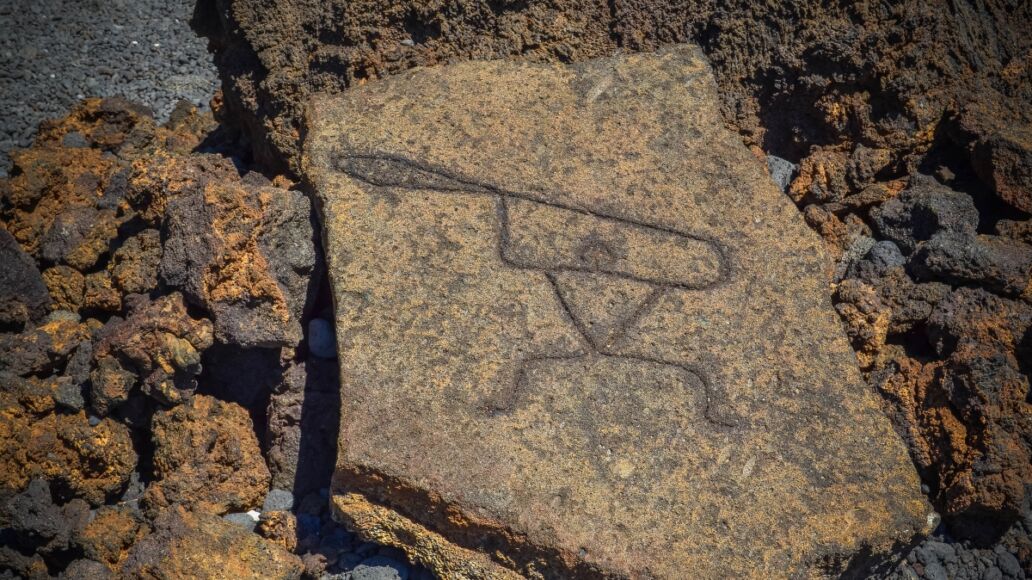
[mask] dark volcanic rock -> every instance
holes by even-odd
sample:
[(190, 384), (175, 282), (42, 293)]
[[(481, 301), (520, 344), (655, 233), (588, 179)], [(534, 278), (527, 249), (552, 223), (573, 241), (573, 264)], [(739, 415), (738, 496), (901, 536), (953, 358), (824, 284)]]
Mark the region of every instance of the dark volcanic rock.
[(30, 380), (18, 384), (4, 379), (4, 390), (0, 391), (0, 469), (0, 497), (19, 492), (35, 477), (48, 480), (56, 493), (66, 498), (80, 497), (96, 507), (123, 488), (136, 464), (137, 457), (126, 426), (108, 419), (92, 423), (83, 412), (68, 414), (56, 412), (56, 403), (49, 392)]
[(128, 317), (105, 326), (94, 350), (96, 368), (92, 374), (91, 404), (96, 413), (104, 415), (127, 400), (132, 389), (138, 384), (144, 393), (165, 404), (177, 404), (188, 398), (196, 388), (196, 376), (201, 372), (201, 353), (212, 344), (211, 322), (206, 319), (194, 319), (187, 312), (181, 294), (175, 293), (152, 301), (141, 295), (134, 296)]
[(1004, 295), (1016, 297), (1024, 295), (1032, 297), (1032, 246), (1002, 237), (975, 235), (969, 232), (944, 231), (936, 234), (930, 240), (920, 243), (908, 266), (908, 270), (918, 279), (939, 279), (955, 284), (979, 284)]
[(242, 407), (197, 394), (189, 401), (170, 410), (158, 412), (152, 420), (152, 437), (155, 445), (154, 464), (157, 479), (148, 486), (143, 499), (148, 512), (155, 514), (172, 505), (181, 505), (216, 514), (245, 511), (259, 507), (268, 490), (270, 476), (261, 453), (250, 417)]
[(301, 319), (310, 296), (310, 281), (317, 264), (315, 239), (310, 202), (302, 193), (269, 186), (256, 187), (239, 179), (233, 166), (226, 160), (212, 159), (199, 176), (168, 203), (163, 227), (164, 249), (160, 267), (161, 277), (169, 285), (183, 290), (191, 300), (211, 312), (217, 338), (222, 342), (248, 347), (296, 346), (302, 338)]
[(983, 538), (989, 537), (1018, 518), (1029, 502), (1028, 489), (1032, 489), (1032, 425), (1026, 420), (1029, 402), (1029, 381), (1025, 369), (1032, 356), (1032, 346), (1027, 339), (1032, 328), (1032, 306), (1024, 302), (1004, 299), (980, 289), (961, 288), (939, 303), (927, 322), (928, 339), (939, 355), (946, 359), (939, 388), (950, 403), (950, 412), (960, 422), (943, 421), (943, 428), (952, 431), (939, 445), (962, 446), (942, 453), (943, 467), (951, 476), (943, 479), (939, 493), (948, 515), (964, 516), (957, 525), (965, 534)]
[[(49, 485), (44, 479), (33, 479), (23, 492), (12, 497), (0, 509), (0, 519), (5, 527), (19, 534), (24, 540), (35, 544), (34, 549), (47, 552), (57, 549), (67, 549), (74, 526), (86, 524), (78, 518), (65, 516), (74, 514), (75, 506), (69, 502), (70, 510), (63, 510), (53, 502)], [(87, 512), (90, 508), (79, 499), (77, 503), (83, 503), (83, 510)]]
[[(652, 50), (665, 43), (698, 41), (712, 62), (723, 96), (723, 113), (754, 141), (793, 161), (807, 154), (812, 143), (862, 143), (867, 151), (851, 162), (851, 180), (865, 179), (878, 171), (888, 152), (890, 163), (929, 144), (945, 112), (976, 99), (981, 106), (972, 112), (977, 120), (998, 119), (1004, 126), (1028, 127), (1032, 87), (1027, 59), (1032, 40), (1026, 32), (1032, 25), (1032, 5), (999, 0), (958, 6), (948, 0), (833, 4), (817, 1), (759, 4), (751, 1), (672, 0), (561, 0), (545, 3), (492, 2), (487, 0), (396, 1), (374, 0), (288, 0), (271, 4), (257, 0), (200, 0), (193, 25), (210, 38), (223, 85), (226, 118), (251, 136), (257, 158), (275, 171), (298, 167), (304, 102), (313, 93), (335, 93), (374, 77), (383, 77), (418, 66), (432, 66), (460, 60), (511, 59), (569, 63), (623, 51)], [(992, 158), (1002, 191), (1029, 191), (1024, 174)], [(976, 123), (963, 145), (994, 135), (997, 130)], [(1028, 160), (1028, 140), (1008, 140), (1019, 144), (1020, 158)]]
[(86, 271), (93, 267), (101, 256), (107, 252), (112, 241), (118, 234), (118, 222), (114, 210), (100, 210), (93, 207), (74, 207), (58, 214), (41, 241), (40, 254), (43, 259), (58, 264), (67, 264), (81, 271)]
[(13, 236), (4, 229), (0, 228), (0, 297), (0, 326), (13, 325), (20, 326), (30, 321), (41, 319), (46, 313), (51, 301), (47, 287), (34, 261), (21, 248)]
[(913, 252), (919, 242), (931, 239), (938, 232), (974, 235), (978, 224), (979, 216), (971, 196), (963, 192), (955, 191), (928, 180), (922, 180), (919, 184), (906, 190), (897, 197), (883, 204), (871, 212), (875, 228), (878, 234), (896, 243), (905, 254)]

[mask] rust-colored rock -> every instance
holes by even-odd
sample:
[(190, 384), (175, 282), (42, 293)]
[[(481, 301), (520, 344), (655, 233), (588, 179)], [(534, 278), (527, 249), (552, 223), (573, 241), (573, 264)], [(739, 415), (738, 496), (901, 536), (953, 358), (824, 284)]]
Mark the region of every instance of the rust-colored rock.
[(76, 537), (76, 543), (88, 559), (105, 564), (111, 571), (117, 571), (128, 556), (129, 549), (150, 531), (148, 526), (133, 510), (126, 506), (105, 506), (97, 510), (93, 518)]
[(161, 258), (161, 246), (160, 233), (153, 229), (147, 229), (126, 240), (122, 246), (114, 252), (109, 269), (113, 281), (124, 294), (135, 294), (148, 293), (156, 287), (158, 282), (158, 268)]
[(85, 288), (85, 280), (83, 275), (78, 271), (68, 266), (60, 265), (45, 270), (42, 275), (55, 308), (73, 311), (77, 311), (83, 304)]
[(259, 507), (268, 490), (270, 475), (264, 461), (247, 411), (240, 406), (197, 394), (187, 402), (172, 409), (156, 413), (152, 421), (152, 437), (155, 445), (154, 464), (157, 480), (147, 488), (143, 501), (152, 514), (176, 504), (216, 514), (245, 511)]
[(31, 479), (38, 477), (48, 480), (61, 496), (82, 498), (96, 507), (123, 488), (135, 466), (137, 458), (126, 426), (106, 418), (92, 427), (84, 412), (69, 414), (56, 412), (52, 394), (32, 381), (21, 381), (0, 373), (0, 391), (0, 495), (15, 493), (26, 487)]
[(163, 229), (165, 242), (160, 275), (168, 285), (181, 289), (193, 301), (212, 313), (216, 337), (222, 342), (249, 347), (296, 346), (302, 338), (301, 318), (312, 291), (307, 283), (317, 265), (310, 205), (303, 193), (241, 181), (229, 160), (213, 160), (199, 166), (204, 170), (167, 202)]
[(298, 537), (297, 517), (289, 511), (269, 511), (262, 513), (255, 531), (263, 537), (279, 545), (289, 552), (293, 552), (297, 549)]
[(301, 559), (253, 533), (211, 514), (188, 511), (180, 507), (168, 510), (154, 521), (154, 532), (134, 545), (121, 570), (121, 577), (161, 579), (194, 578), (238, 579), (243, 578), (263, 578), (286, 580), (299, 578), (302, 570)]
[(867, 389), (827, 296), (822, 244), (770, 180), (763, 166), (720, 121), (716, 87), (698, 50), (684, 47), (660, 53), (592, 61), (571, 67), (474, 62), (406, 73), (310, 104), (305, 171), (320, 197), (334, 299), (343, 398), (338, 462), (333, 487), (337, 515), (370, 537), (386, 536), (443, 575), (454, 573), (455, 552), (481, 552), (496, 565), (518, 574), (567, 577), (630, 576), (680, 578), (688, 570), (698, 577), (805, 574), (845, 565), (858, 553), (879, 553), (928, 529), (930, 510), (918, 491), (918, 478), (873, 391)]
[(97, 412), (105, 414), (126, 400), (131, 389), (138, 384), (144, 393), (165, 404), (177, 404), (189, 397), (196, 388), (196, 377), (201, 371), (201, 352), (212, 344), (211, 322), (206, 319), (194, 319), (188, 314), (181, 294), (174, 293), (152, 301), (137, 295), (127, 319), (110, 325), (104, 329), (94, 351), (96, 369), (92, 376), (93, 406)]

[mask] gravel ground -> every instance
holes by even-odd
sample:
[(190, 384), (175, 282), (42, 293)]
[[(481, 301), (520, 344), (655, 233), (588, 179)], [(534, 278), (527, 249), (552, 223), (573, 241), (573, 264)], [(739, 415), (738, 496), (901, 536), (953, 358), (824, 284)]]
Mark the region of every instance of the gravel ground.
[(195, 0), (0, 0), (0, 169), (0, 176), (5, 175), (9, 165), (6, 152), (15, 147), (28, 146), (41, 120), (66, 114), (72, 104), (83, 97), (123, 96), (153, 108), (160, 122), (165, 119), (176, 102), (183, 99), (205, 107), (217, 86), (216, 72), (204, 40), (196, 36), (188, 25)]

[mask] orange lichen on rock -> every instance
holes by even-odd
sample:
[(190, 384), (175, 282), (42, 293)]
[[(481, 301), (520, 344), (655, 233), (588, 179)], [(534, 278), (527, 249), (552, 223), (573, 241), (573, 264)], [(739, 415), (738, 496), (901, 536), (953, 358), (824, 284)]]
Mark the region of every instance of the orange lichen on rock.
[(101, 562), (113, 571), (117, 570), (127, 557), (129, 549), (140, 539), (149, 534), (149, 527), (140, 516), (127, 506), (104, 506), (96, 511), (95, 515), (78, 535), (77, 542), (86, 557), (94, 561)]
[(192, 512), (177, 506), (162, 513), (154, 522), (154, 531), (133, 546), (121, 569), (122, 577), (145, 578), (262, 578), (289, 580), (300, 578), (303, 568), (300, 558), (253, 533), (214, 515), (201, 512)]
[(259, 506), (268, 490), (271, 477), (262, 456), (251, 420), (246, 410), (235, 404), (196, 394), (190, 401), (170, 409), (156, 413), (152, 421), (152, 437), (155, 445), (154, 466), (157, 478), (145, 491), (144, 502), (151, 514), (176, 504), (220, 515), (232, 511), (245, 511)]
[(137, 456), (126, 426), (107, 418), (92, 426), (84, 412), (69, 414), (57, 412), (51, 393), (30, 381), (23, 381), (8, 375), (0, 375), (3, 384), (0, 390), (0, 495), (15, 493), (26, 487), (31, 479), (40, 477), (52, 482), (62, 494), (83, 499), (96, 506), (123, 488), (136, 465)]

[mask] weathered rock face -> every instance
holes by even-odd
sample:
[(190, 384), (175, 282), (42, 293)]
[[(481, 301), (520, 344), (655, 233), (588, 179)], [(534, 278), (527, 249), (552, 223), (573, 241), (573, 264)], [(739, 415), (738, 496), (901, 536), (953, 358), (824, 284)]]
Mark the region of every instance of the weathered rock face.
[[(309, 281), (317, 264), (309, 200), (301, 193), (274, 187), (268, 182), (258, 186), (240, 180), (232, 163), (227, 158), (210, 158), (203, 172), (167, 203), (163, 232), (165, 241), (160, 266), (161, 277), (170, 286), (183, 288), (189, 298), (212, 313), (217, 338), (222, 342), (249, 347), (296, 346), (302, 339), (301, 318), (309, 293)], [(191, 159), (182, 161), (183, 165), (197, 162)], [(169, 179), (180, 177), (171, 173)]]
[(653, 50), (667, 42), (699, 42), (712, 61), (722, 93), (724, 115), (755, 143), (789, 158), (811, 155), (810, 145), (829, 145), (847, 155), (856, 143), (881, 154), (887, 167), (928, 148), (942, 120), (1001, 198), (1027, 211), (1032, 207), (1028, 186), (1032, 155), (1027, 104), (1032, 98), (1030, 55), (1032, 40), (1025, 32), (1032, 24), (1032, 4), (995, 0), (960, 5), (946, 0), (828, 3), (814, 0), (758, 4), (750, 0), (555, 0), (548, 2), (498, 2), (486, 0), (285, 0), (199, 0), (194, 26), (210, 38), (222, 80), (228, 121), (250, 134), (257, 158), (271, 167), (297, 169), (304, 101), (314, 92), (338, 92), (372, 78), (383, 77), (416, 67), (466, 60), (507, 58), (543, 62), (570, 62), (608, 55), (618, 50)]
[(0, 324), (20, 326), (31, 320), (41, 318), (46, 312), (51, 300), (42, 276), (32, 259), (22, 251), (14, 237), (4, 229), (0, 229), (0, 263), (4, 266), (0, 276)]
[(134, 545), (121, 569), (121, 577), (169, 578), (201, 577), (218, 578), (256, 578), (295, 579), (300, 577), (302, 569), (300, 558), (240, 527), (213, 515), (176, 508), (166, 512), (154, 522), (154, 532)]
[(270, 475), (264, 461), (247, 412), (237, 405), (198, 394), (188, 402), (165, 412), (158, 412), (153, 419), (153, 436), (155, 444), (154, 466), (158, 479), (148, 487), (144, 497), (145, 506), (154, 513), (171, 505), (179, 504), (218, 514), (253, 509), (258, 506), (268, 490)]
[(488, 554), (499, 573), (551, 576), (629, 575), (662, 577), (781, 574), (842, 565), (858, 552), (881, 550), (926, 528), (928, 511), (907, 456), (861, 376), (823, 285), (822, 244), (765, 174), (762, 166), (721, 123), (715, 83), (697, 49), (681, 48), (654, 55), (591, 61), (572, 67), (495, 63), (463, 64), (408, 73), (334, 97), (316, 98), (310, 107), (305, 170), (322, 202), (342, 375), (341, 451), (333, 484), (338, 515), (366, 534), (404, 546), (417, 561), (457, 574), (455, 551)]

